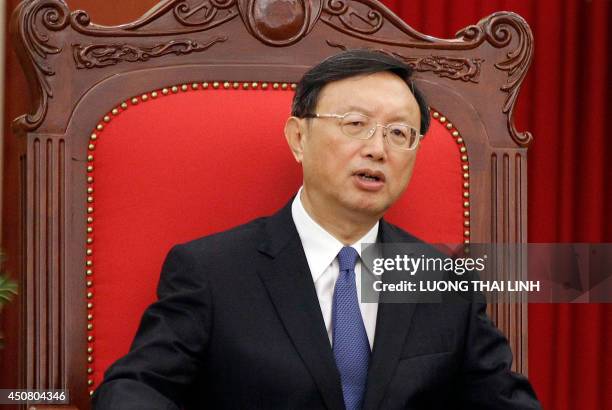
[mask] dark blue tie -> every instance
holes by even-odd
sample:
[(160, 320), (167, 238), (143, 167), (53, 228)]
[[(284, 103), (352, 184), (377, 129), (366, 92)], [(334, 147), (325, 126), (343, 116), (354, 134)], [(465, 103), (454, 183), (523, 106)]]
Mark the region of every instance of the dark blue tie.
[(332, 313), (333, 329), (333, 351), (337, 367), (340, 373), (345, 406), (347, 410), (354, 410), (361, 409), (366, 386), (366, 382), (370, 353), (370, 349), (366, 331), (361, 314), (357, 294), (355, 278), (355, 264), (358, 257), (357, 251), (351, 247), (343, 247), (338, 255), (340, 274), (335, 284)]

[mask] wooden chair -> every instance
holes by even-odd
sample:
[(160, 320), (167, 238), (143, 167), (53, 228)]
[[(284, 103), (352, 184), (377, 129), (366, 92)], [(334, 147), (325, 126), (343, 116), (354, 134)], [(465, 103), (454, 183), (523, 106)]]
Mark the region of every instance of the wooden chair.
[[(22, 261), (20, 276), (22, 292), (19, 380), (22, 388), (69, 388), (72, 408), (89, 409), (89, 397), (109, 364), (127, 351), (143, 309), (152, 301), (162, 260), (172, 244), (224, 229), (277, 209), (287, 202), (300, 185), (300, 171), (293, 161), (282, 134), (295, 84), (308, 67), (343, 49), (364, 47), (389, 51), (415, 68), (417, 84), (431, 105), (432, 128), (423, 142), (411, 186), (386, 218), (430, 242), (525, 242), (527, 233), (527, 149), (532, 135), (515, 130), (512, 109), (533, 53), (533, 38), (525, 21), (515, 14), (500, 12), (458, 32), (455, 39), (441, 40), (416, 32), (377, 1), (353, 0), (280, 1), (276, 0), (165, 0), (133, 23), (110, 27), (93, 24), (85, 11), (70, 11), (61, 0), (25, 0), (12, 16), (13, 45), (19, 54), (36, 100), (32, 112), (14, 120), (15, 144), (20, 144), (21, 178), (5, 196), (8, 220), (19, 221), (23, 240), (4, 244), (10, 254)], [(527, 305), (490, 305), (490, 315), (509, 338), (515, 357), (514, 369), (527, 373)], [(510, 278), (522, 278), (522, 269), (509, 272)]]

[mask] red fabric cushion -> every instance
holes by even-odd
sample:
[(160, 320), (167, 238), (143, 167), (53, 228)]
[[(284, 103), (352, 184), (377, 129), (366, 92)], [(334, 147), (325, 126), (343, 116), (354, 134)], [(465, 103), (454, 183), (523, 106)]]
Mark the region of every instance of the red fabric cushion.
[[(94, 193), (93, 252), (93, 304), (94, 328), (89, 333), (95, 340), (89, 345), (94, 348), (93, 374), (94, 386), (99, 384), (107, 367), (116, 359), (127, 352), (143, 311), (154, 300), (160, 267), (171, 245), (238, 225), (259, 216), (273, 213), (288, 201), (301, 184), (301, 171), (293, 159), (283, 135), (283, 125), (290, 112), (291, 90), (202, 89), (195, 91), (190, 89), (141, 101), (116, 115), (96, 134), (92, 177)], [(388, 220), (431, 242), (458, 243), (462, 241), (462, 175), (459, 150), (454, 140), (440, 123), (433, 121), (431, 131), (422, 143), (412, 182), (406, 193), (387, 215)]]

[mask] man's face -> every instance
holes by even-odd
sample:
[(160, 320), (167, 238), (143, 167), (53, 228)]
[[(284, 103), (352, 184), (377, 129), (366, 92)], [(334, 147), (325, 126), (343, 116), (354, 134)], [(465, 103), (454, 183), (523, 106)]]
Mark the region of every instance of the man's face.
[[(343, 134), (337, 119), (329, 118), (302, 120), (304, 133), (300, 160), (303, 166), (304, 188), (308, 203), (313, 207), (315, 212), (336, 215), (366, 216), (380, 218), (405, 190), (412, 174), (417, 150), (402, 151), (392, 147), (383, 138), (383, 129), (378, 126), (374, 135), (368, 140), (353, 139)], [(357, 112), (367, 115), (379, 124), (403, 123), (420, 130), (420, 112), (417, 102), (409, 88), (403, 80), (388, 71), (361, 76), (353, 77), (327, 84), (321, 91), (315, 112), (319, 114), (344, 114), (348, 112)], [(377, 180), (364, 176), (375, 175)]]

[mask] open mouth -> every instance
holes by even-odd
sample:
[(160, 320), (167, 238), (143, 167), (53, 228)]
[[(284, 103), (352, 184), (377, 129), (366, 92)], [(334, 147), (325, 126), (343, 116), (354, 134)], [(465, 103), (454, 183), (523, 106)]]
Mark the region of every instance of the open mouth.
[(385, 179), (384, 174), (379, 171), (375, 171), (367, 169), (361, 169), (363, 170), (358, 170), (354, 175), (365, 181), (372, 182), (384, 182)]
[(361, 178), (365, 180), (372, 181), (378, 181), (381, 179), (375, 176), (369, 175), (365, 173), (358, 173), (357, 175)]

